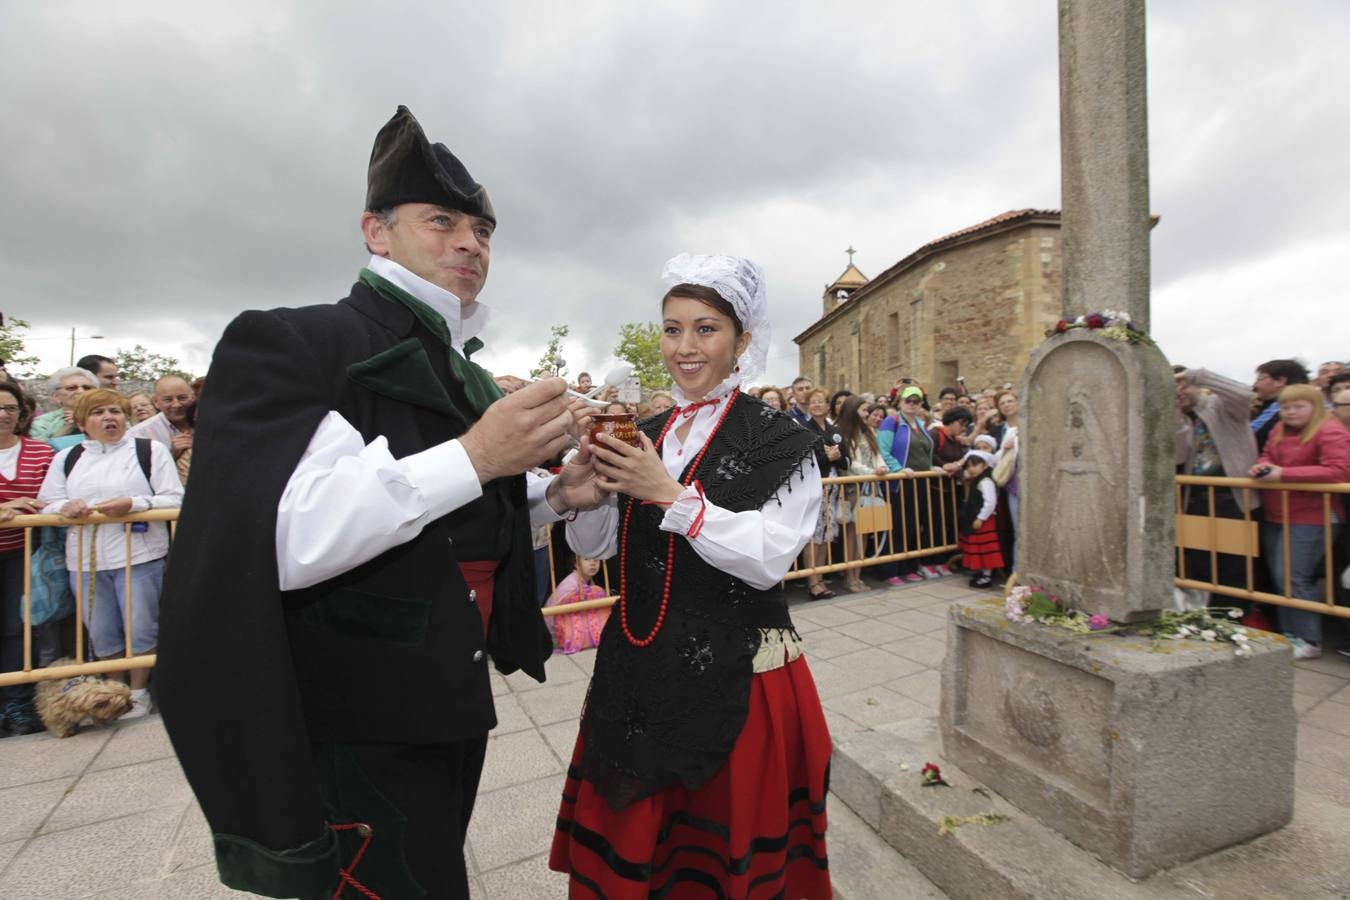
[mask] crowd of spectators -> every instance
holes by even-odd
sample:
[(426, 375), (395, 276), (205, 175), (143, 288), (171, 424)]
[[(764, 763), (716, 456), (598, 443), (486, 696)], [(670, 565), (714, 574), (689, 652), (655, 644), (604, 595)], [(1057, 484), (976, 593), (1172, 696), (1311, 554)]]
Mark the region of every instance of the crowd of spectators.
[[(1350, 481), (1350, 368), (1339, 362), (1324, 363), (1312, 380), (1302, 362), (1279, 358), (1258, 365), (1251, 385), (1198, 368), (1174, 367), (1177, 389), (1177, 473), (1213, 477), (1251, 477), (1268, 484), (1335, 484)], [(1323, 603), (1329, 590), (1344, 602), (1350, 587), (1350, 534), (1344, 527), (1348, 511), (1341, 496), (1270, 489), (1257, 492), (1186, 486), (1181, 493), (1182, 514), (1257, 521), (1260, 559), (1253, 569), (1256, 589)], [(1183, 552), (1181, 562), (1186, 578), (1240, 588), (1247, 584), (1246, 557), (1193, 549)], [(1271, 625), (1291, 640), (1296, 658), (1309, 659), (1322, 655), (1323, 615), (1280, 605)], [(1269, 610), (1248, 609), (1249, 622), (1268, 625)], [(1182, 603), (1198, 605), (1214, 601), (1192, 590)], [(1350, 657), (1350, 648), (1342, 646), (1338, 652)], [(1327, 560), (1326, 547), (1332, 547), (1332, 560)]]
[[(949, 576), (959, 564), (974, 586), (986, 586), (1015, 569), (1020, 495), (1017, 471), (1020, 401), (1009, 384), (970, 392), (962, 379), (932, 391), (906, 376), (877, 392), (831, 391), (802, 375), (786, 387), (764, 386), (750, 391), (821, 436), (817, 464), (826, 476), (941, 473), (940, 477), (890, 479), (891, 530), (881, 532), (871, 509), (887, 498), (866, 484), (828, 488), (817, 533), (800, 562), (810, 570), (832, 561), (857, 562), (844, 571), (846, 590), (866, 590), (862, 577), (866, 558), (941, 546), (946, 549), (865, 567), (891, 585)], [(1314, 378), (1298, 360), (1278, 359), (1259, 364), (1250, 383), (1176, 365), (1177, 474), (1253, 478), (1266, 483), (1336, 484), (1350, 482), (1350, 366), (1333, 361), (1320, 365)], [(1350, 592), (1350, 530), (1342, 526), (1350, 512), (1339, 497), (1297, 491), (1183, 487), (1180, 513), (1257, 521), (1260, 554), (1254, 566), (1255, 589), (1323, 603), (1330, 589), (1345, 603)], [(1283, 606), (1273, 610), (1204, 591), (1177, 591), (1177, 606), (1241, 606), (1249, 622), (1284, 632), (1302, 660), (1322, 655), (1323, 615)], [(1182, 554), (1179, 573), (1190, 580), (1246, 589), (1247, 557), (1191, 548)], [(826, 577), (812, 573), (805, 582), (812, 599), (835, 596)], [(1335, 554), (1328, 566), (1326, 546)]]
[[(108, 357), (89, 356), (47, 378), (52, 409), (39, 412), (32, 393), (0, 368), (0, 522), (33, 513), (58, 514), (74, 521), (180, 506), (190, 466), (194, 408), (202, 383), (189, 384), (177, 375), (158, 379), (151, 392), (120, 393), (118, 366)], [(153, 653), (156, 648), (160, 592), (170, 537), (166, 523), (100, 524), (93, 522), (69, 530), (52, 548), (67, 572), (68, 585), (56, 585), (55, 615), (32, 628), (33, 664), (40, 667), (76, 654), (74, 597), (82, 598), (86, 659), (104, 659)], [(0, 529), (0, 608), (4, 616), (0, 641), (0, 672), (18, 671), (24, 666), (24, 534), (20, 528)], [(0, 736), (27, 734), (42, 729), (34, 709), (32, 684), (5, 687)], [(142, 668), (119, 673), (132, 690), (132, 708), (123, 718), (143, 716), (150, 710), (147, 689), (150, 669)]]
[[(815, 532), (800, 562), (811, 570), (842, 560), (845, 590), (865, 591), (864, 572), (895, 585), (949, 576), (959, 564), (977, 587), (1015, 569), (1019, 491), (1017, 475), (1019, 400), (1009, 384), (970, 392), (963, 381), (931, 391), (907, 376), (878, 392), (831, 391), (803, 375), (786, 387), (758, 386), (748, 391), (818, 435), (816, 465), (825, 476), (864, 476), (858, 483), (828, 486)], [(0, 368), (0, 522), (28, 513), (58, 513), (76, 521), (97, 512), (112, 516), (179, 505), (190, 473), (196, 402), (203, 384), (168, 375), (146, 390), (122, 395), (115, 362), (92, 355), (47, 377), (51, 409), (39, 410), (32, 394)], [(1324, 363), (1313, 378), (1298, 361), (1276, 359), (1259, 365), (1251, 385), (1199, 368), (1176, 367), (1177, 473), (1204, 476), (1247, 476), (1269, 483), (1350, 483), (1350, 366)], [(90, 524), (64, 541), (71, 596), (83, 596), (90, 659), (155, 652), (159, 597), (170, 537), (164, 523), (143, 523), (133, 528)], [(1314, 601), (1325, 599), (1326, 546), (1333, 545), (1342, 601), (1350, 587), (1347, 512), (1335, 496), (1325, 508), (1319, 494), (1186, 487), (1180, 494), (1183, 514), (1259, 521), (1258, 589)], [(0, 672), (23, 666), (24, 535), (17, 529), (0, 529)], [(546, 530), (538, 536), (541, 603), (562, 604), (601, 596), (598, 562), (582, 559), (548, 560)], [(1322, 654), (1322, 615), (1282, 606), (1275, 610), (1249, 609), (1255, 621), (1272, 616), (1303, 659)], [(1185, 578), (1242, 588), (1246, 586), (1246, 557), (1230, 555), (1191, 549), (1180, 560)], [(34, 627), (32, 648), (37, 666), (72, 654), (74, 629), (72, 614)], [(31, 684), (6, 687), (0, 736), (38, 731)], [(569, 653), (593, 645), (607, 612), (558, 617), (557, 647)], [(617, 387), (605, 386), (598, 394), (610, 411), (650, 417), (676, 405), (669, 391), (653, 391), (640, 403), (619, 403)], [(146, 714), (148, 668), (122, 673), (133, 691), (133, 716)], [(812, 571), (804, 585), (813, 600), (835, 596), (826, 575)], [(1178, 605), (1232, 604), (1196, 591), (1178, 591)], [(866, 559), (915, 549), (938, 548), (902, 560), (864, 567)], [(575, 388), (588, 392), (594, 382), (583, 372)], [(549, 570), (559, 572), (561, 583), (550, 591)], [(869, 480), (893, 472), (899, 479)]]

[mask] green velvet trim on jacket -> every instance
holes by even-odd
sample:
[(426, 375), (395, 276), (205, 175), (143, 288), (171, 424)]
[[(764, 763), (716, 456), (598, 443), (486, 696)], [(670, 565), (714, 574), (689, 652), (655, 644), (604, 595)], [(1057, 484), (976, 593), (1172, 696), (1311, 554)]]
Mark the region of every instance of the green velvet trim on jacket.
[[(407, 307), (422, 324), (446, 346), (451, 371), (455, 378), (462, 383), (467, 398), (477, 419), (494, 402), (504, 395), (489, 373), (453, 348), (449, 328), (443, 317), (417, 298), (368, 269), (363, 267), (358, 279), (384, 297)], [(471, 354), (484, 345), (474, 337), (465, 344), (465, 353)]]
[(334, 833), (326, 828), (319, 837), (296, 848), (280, 851), (273, 851), (249, 839), (231, 834), (212, 833), (220, 880), (229, 887), (274, 898), (291, 898), (330, 897), (338, 883), (339, 847)]

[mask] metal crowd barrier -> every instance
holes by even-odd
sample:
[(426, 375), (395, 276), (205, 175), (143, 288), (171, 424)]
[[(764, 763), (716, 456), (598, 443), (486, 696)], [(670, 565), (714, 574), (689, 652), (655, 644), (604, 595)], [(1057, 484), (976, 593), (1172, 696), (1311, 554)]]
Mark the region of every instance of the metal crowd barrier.
[[(85, 519), (70, 519), (57, 515), (22, 515), (0, 524), (0, 528), (21, 528), (25, 529), (23, 589), (21, 612), (23, 631), (23, 669), (18, 671), (0, 672), (0, 686), (154, 667), (155, 654), (134, 655), (132, 647), (132, 619), (135, 601), (130, 561), (132, 525), (138, 522), (167, 522), (172, 536), (178, 517), (178, 509), (154, 509), (119, 517), (109, 517), (95, 512)], [(69, 527), (75, 532), (77, 557), (86, 561), (86, 546), (93, 548), (93, 529), (121, 526), (125, 534), (127, 563), (124, 567), (126, 602), (124, 629), (124, 653), (122, 657), (56, 666), (41, 667), (34, 664), (32, 604), (34, 529), (42, 527)], [(75, 660), (83, 659), (85, 655), (86, 627), (91, 611), (84, 589), (93, 579), (78, 578), (74, 589), (75, 601), (73, 646)], [(85, 543), (85, 533), (90, 532), (90, 544)], [(55, 629), (60, 623), (50, 623)]]
[[(1350, 484), (1267, 483), (1247, 478), (1176, 476), (1177, 515), (1176, 532), (1177, 587), (1211, 592), (1222, 596), (1350, 618), (1350, 607), (1336, 602), (1340, 571), (1350, 560), (1338, 558), (1332, 525), (1344, 525), (1344, 499), (1339, 523), (1333, 515), (1332, 496), (1350, 497)], [(1323, 557), (1321, 570), (1323, 600), (1317, 601), (1292, 597), (1292, 558), (1290, 528), (1281, 524), (1281, 548), (1284, 576), (1282, 584), (1272, 586), (1283, 593), (1262, 590), (1255, 561), (1262, 556), (1260, 529), (1264, 516), (1250, 511), (1254, 491), (1278, 491), (1282, 519), (1288, 520), (1290, 494), (1314, 493), (1320, 496)], [(1243, 558), (1244, 581), (1240, 586), (1219, 581), (1220, 555)], [(1241, 490), (1240, 517), (1217, 515), (1219, 491)], [(1209, 579), (1194, 578), (1187, 570), (1187, 550), (1207, 555)], [(1188, 514), (1183, 499), (1187, 490), (1204, 489), (1207, 515)]]
[[(821, 542), (825, 558), (823, 563), (814, 559), (806, 565), (795, 563), (785, 577), (785, 581), (958, 551), (957, 520), (959, 505), (956, 479), (940, 471), (910, 473), (891, 473), (884, 476), (830, 476), (822, 479), (824, 494), (824, 532), (843, 527), (842, 561), (834, 562), (832, 542)], [(852, 508), (852, 522), (841, 522), (838, 515), (840, 503)], [(861, 505), (864, 496), (872, 498), (872, 505)], [(928, 499), (920, 503), (921, 492), (925, 492)], [(911, 541), (910, 528), (915, 532)]]
[[(1250, 479), (1177, 476), (1177, 587), (1350, 618), (1350, 606), (1336, 603), (1339, 569), (1350, 560), (1338, 559), (1331, 526), (1336, 523), (1330, 498), (1350, 495), (1350, 484), (1269, 484)], [(812, 558), (810, 565), (793, 564), (784, 581), (958, 551), (955, 521), (959, 505), (957, 480), (938, 471), (904, 475), (829, 477), (822, 480), (825, 492), (825, 530), (838, 522), (838, 498), (854, 503), (870, 484), (876, 501), (870, 506), (854, 506), (855, 515), (842, 543), (842, 559), (835, 560), (832, 543), (822, 542), (823, 561)], [(1281, 534), (1285, 576), (1281, 594), (1262, 589), (1256, 563), (1261, 557), (1259, 517), (1246, 510), (1240, 517), (1215, 515), (1217, 491), (1279, 491), (1286, 512), (1290, 493), (1315, 493), (1321, 496), (1324, 549), (1324, 597), (1317, 601), (1291, 597), (1291, 547), (1288, 527)], [(134, 603), (130, 565), (125, 566), (128, 596), (125, 655), (116, 658), (43, 668), (35, 664), (31, 616), (32, 558), (35, 528), (52, 526), (77, 528), (77, 550), (83, 559), (84, 530), (99, 527), (122, 527), (127, 538), (129, 559), (131, 524), (138, 522), (168, 522), (172, 533), (178, 517), (177, 509), (157, 509), (116, 518), (95, 514), (84, 520), (69, 520), (57, 515), (26, 515), (1, 524), (0, 528), (24, 528), (23, 669), (0, 673), (0, 686), (155, 666), (155, 654), (133, 655), (131, 620)], [(603, 562), (597, 581), (607, 591), (604, 597), (543, 608), (543, 616), (551, 617), (611, 606), (616, 602), (607, 562)], [(74, 644), (76, 659), (84, 657), (88, 611), (81, 578), (76, 595)], [(1241, 557), (1246, 579), (1241, 586), (1218, 581), (1220, 555)], [(1207, 491), (1209, 515), (1187, 514), (1182, 500), (1186, 489)], [(1186, 550), (1208, 555), (1210, 579), (1199, 579), (1187, 570)], [(549, 555), (550, 593), (558, 587), (550, 529)], [(911, 486), (892, 493), (889, 483), (909, 482)], [(919, 490), (928, 490), (928, 503), (918, 502)]]

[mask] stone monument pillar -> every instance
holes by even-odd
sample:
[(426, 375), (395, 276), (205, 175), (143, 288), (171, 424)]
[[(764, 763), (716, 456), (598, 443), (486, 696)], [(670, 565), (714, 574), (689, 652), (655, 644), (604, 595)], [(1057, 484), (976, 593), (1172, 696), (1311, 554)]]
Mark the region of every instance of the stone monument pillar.
[(1061, 2), (1059, 6), (1059, 31), (1063, 288), (1065, 316), (1070, 319), (1094, 310), (1113, 309), (1128, 312), (1139, 327), (1148, 331), (1150, 275), (1145, 15), (1144, 2)]
[[(1000, 602), (984, 600), (952, 605), (942, 687), (941, 722), (945, 757), (1027, 813), (1135, 879), (1281, 827), (1292, 819), (1295, 724), (1288, 645), (1278, 640), (1253, 641), (1253, 655), (1241, 659), (1217, 645), (1182, 640), (1157, 649), (1147, 637), (1085, 636), (1034, 623), (1008, 623)], [(1152, 617), (1169, 603), (1174, 575), (1174, 391), (1171, 370), (1158, 348), (1109, 329), (1075, 328), (1048, 338), (1032, 355), (1023, 381), (1019, 457), (1019, 581), (1059, 595), (1068, 607), (1126, 622)], [(1144, 0), (1059, 0), (1064, 291), (1065, 319), (1108, 310), (1127, 314), (1141, 330), (1149, 325), (1149, 229), (1145, 79)]]
[[(1039, 585), (1064, 598), (1070, 606), (1125, 622), (1163, 609), (1172, 592), (1174, 557), (1174, 385), (1168, 362), (1152, 344), (1129, 344), (1103, 336), (1100, 331), (1074, 329), (1034, 350), (1023, 377), (1019, 491), (1022, 497), (1018, 555), (1022, 583)], [(1145, 332), (1149, 318), (1149, 212), (1144, 2), (1140, 0), (1063, 0), (1059, 3), (1063, 277), (1064, 319), (1107, 310), (1125, 313)]]
[(1155, 346), (1122, 342), (1089, 330), (1076, 329), (1047, 341), (1032, 352), (1023, 380), (1019, 459), (1020, 516), (1017, 555), (1020, 583), (1041, 587), (1061, 597), (1069, 608), (1107, 615), (1113, 621), (1126, 622), (1151, 616), (1167, 605), (1173, 590), (1175, 513), (1174, 384), (1169, 364)]

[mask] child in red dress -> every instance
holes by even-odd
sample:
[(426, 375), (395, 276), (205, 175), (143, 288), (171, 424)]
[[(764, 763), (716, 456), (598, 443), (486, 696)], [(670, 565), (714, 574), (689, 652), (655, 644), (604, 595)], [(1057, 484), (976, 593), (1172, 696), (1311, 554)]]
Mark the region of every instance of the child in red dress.
[(963, 566), (974, 574), (969, 585), (980, 588), (991, 586), (993, 580), (992, 571), (1003, 568), (1004, 563), (996, 527), (997, 488), (991, 476), (995, 459), (985, 450), (971, 450), (964, 457), (964, 472), (968, 480), (967, 495), (960, 516), (960, 544), (963, 556)]

